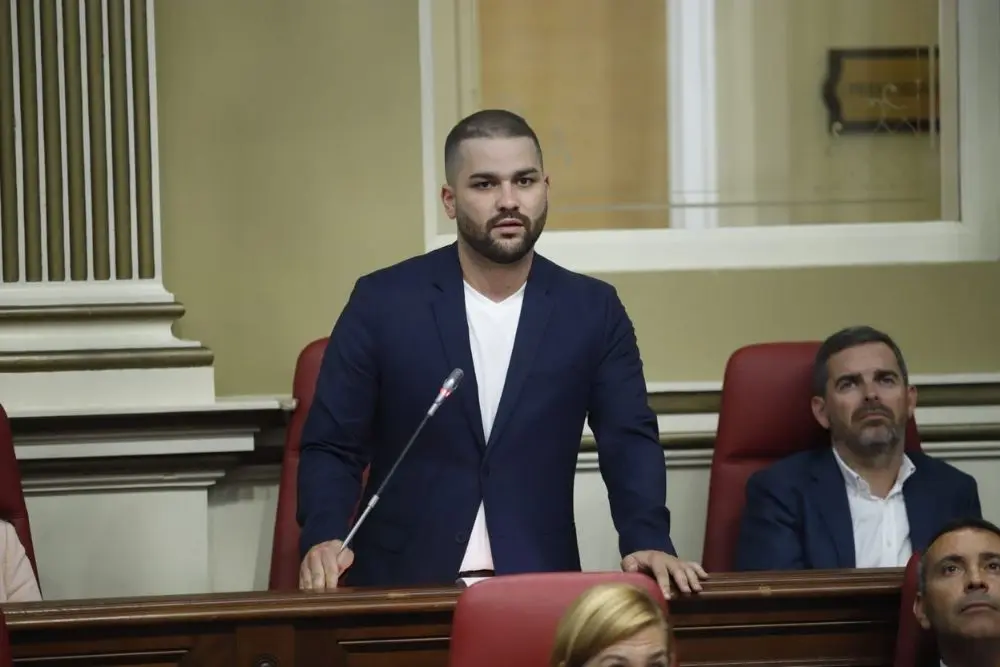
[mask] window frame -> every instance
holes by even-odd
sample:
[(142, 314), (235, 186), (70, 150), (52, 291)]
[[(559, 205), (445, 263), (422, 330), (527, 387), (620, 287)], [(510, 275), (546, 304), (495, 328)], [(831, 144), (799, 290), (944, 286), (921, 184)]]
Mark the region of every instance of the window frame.
[[(702, 222), (667, 229), (546, 231), (538, 241), (537, 251), (567, 268), (585, 273), (955, 263), (1000, 260), (1000, 187), (996, 187), (1000, 166), (1000, 77), (987, 74), (1000, 71), (1000, 4), (993, 0), (939, 0), (944, 26), (953, 26), (954, 36), (942, 29), (941, 47), (958, 49), (958, 186), (961, 220), (877, 223), (770, 225), (764, 221), (753, 227), (720, 227)], [(419, 35), (425, 248), (429, 251), (455, 242), (454, 224), (445, 217), (439, 200), (444, 171), (441, 145), (448, 131), (460, 118), (477, 108), (478, 70), (476, 0), (419, 0)], [(671, 22), (688, 12), (686, 20), (705, 21), (691, 14), (690, 0), (665, 0)], [(695, 147), (713, 143), (703, 131), (694, 141), (681, 144)], [(695, 157), (671, 154), (672, 165), (690, 163)], [(712, 173), (698, 177), (712, 181)]]

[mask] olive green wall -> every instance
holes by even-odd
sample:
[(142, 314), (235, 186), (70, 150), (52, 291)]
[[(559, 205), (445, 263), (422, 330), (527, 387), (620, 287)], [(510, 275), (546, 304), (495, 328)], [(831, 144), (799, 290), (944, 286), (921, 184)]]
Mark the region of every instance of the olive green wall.
[[(288, 394), (295, 357), (305, 342), (327, 334), (358, 275), (423, 251), (417, 2), (363, 2), (359, 0), (162, 0), (156, 4), (162, 219), (166, 284), (188, 309), (177, 334), (199, 340), (215, 350), (218, 394)], [(607, 275), (618, 288), (636, 324), (650, 381), (719, 380), (727, 356), (738, 346), (754, 341), (819, 337), (847, 324), (865, 322), (884, 328), (897, 337), (916, 373), (1000, 371), (1000, 265), (952, 266)]]

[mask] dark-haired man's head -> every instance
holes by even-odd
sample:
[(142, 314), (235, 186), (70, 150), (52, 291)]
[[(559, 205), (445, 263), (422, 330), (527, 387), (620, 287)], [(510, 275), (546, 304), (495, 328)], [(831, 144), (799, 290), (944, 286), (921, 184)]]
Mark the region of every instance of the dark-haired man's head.
[(988, 639), (1000, 644), (1000, 528), (983, 519), (968, 519), (951, 523), (939, 532), (921, 557), (919, 588), (914, 605), (914, 612), (922, 627), (935, 632), (943, 655), (961, 648), (961, 644), (973, 640)]
[(813, 372), (813, 413), (819, 423), (830, 430), (833, 443), (845, 447), (858, 458), (869, 459), (892, 452), (902, 447), (908, 419), (912, 416), (916, 403), (916, 389), (910, 385), (905, 362), (897, 344), (886, 334), (866, 325), (844, 329), (825, 339), (816, 355)]
[(541, 148), (535, 133), (523, 118), (507, 110), (483, 110), (464, 118), (451, 130), (446, 139), (444, 153), (446, 181), (440, 194), (448, 217), (456, 220), (460, 241), (483, 258), (498, 264), (512, 264), (526, 257), (532, 250), (544, 228), (548, 209), (548, 178), (544, 172)]

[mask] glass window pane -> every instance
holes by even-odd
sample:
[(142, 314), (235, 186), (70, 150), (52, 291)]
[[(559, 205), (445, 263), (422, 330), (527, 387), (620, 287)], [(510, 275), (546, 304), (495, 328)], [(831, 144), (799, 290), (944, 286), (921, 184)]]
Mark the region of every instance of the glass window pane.
[(524, 115), (539, 136), (553, 184), (548, 229), (653, 228), (667, 226), (668, 220), (666, 53), (666, 7), (663, 0), (480, 0), (478, 4), (480, 63), (480, 106), (508, 108)]
[(953, 13), (948, 14), (949, 0), (596, 0), (478, 0), (479, 106), (510, 108), (525, 115), (540, 135), (553, 184), (550, 226), (554, 229), (640, 228), (885, 222), (957, 219), (957, 92)]
[(937, 0), (752, 0), (713, 0), (716, 14), (719, 152), (720, 225), (847, 223), (937, 220), (957, 217), (957, 211), (942, 211), (942, 183), (956, 182), (954, 162), (942, 157), (942, 141), (947, 155), (957, 137), (953, 99), (942, 102), (957, 71), (953, 52), (939, 48), (940, 21)]

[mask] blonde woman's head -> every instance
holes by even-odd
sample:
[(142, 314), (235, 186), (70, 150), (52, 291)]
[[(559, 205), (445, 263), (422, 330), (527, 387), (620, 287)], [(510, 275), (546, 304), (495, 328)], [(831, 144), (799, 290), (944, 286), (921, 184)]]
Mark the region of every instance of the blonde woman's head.
[(560, 621), (550, 662), (551, 667), (669, 667), (671, 648), (668, 643), (668, 626), (660, 605), (645, 591), (632, 585), (616, 583), (598, 585), (588, 590), (575, 601)]

